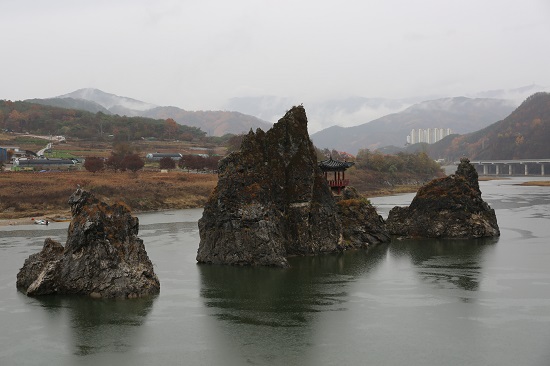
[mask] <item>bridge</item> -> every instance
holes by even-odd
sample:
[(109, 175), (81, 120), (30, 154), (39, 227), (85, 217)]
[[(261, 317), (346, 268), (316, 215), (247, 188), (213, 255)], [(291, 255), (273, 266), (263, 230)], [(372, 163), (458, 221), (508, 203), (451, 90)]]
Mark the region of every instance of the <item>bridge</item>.
[(480, 175), (538, 175), (545, 176), (545, 165), (550, 164), (550, 159), (512, 159), (508, 160), (489, 160), (469, 161), (476, 169)]

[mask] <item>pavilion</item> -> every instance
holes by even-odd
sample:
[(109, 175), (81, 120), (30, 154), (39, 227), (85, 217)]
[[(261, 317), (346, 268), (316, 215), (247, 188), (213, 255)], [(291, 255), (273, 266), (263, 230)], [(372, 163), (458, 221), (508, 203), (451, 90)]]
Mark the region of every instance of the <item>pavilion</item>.
[[(332, 159), (332, 156), (329, 159), (318, 162), (318, 167), (322, 170), (327, 181), (329, 185), (334, 192), (339, 195), (344, 188), (349, 185), (349, 179), (345, 179), (345, 170), (354, 165), (354, 162), (344, 162)], [(328, 174), (332, 172), (334, 174)]]

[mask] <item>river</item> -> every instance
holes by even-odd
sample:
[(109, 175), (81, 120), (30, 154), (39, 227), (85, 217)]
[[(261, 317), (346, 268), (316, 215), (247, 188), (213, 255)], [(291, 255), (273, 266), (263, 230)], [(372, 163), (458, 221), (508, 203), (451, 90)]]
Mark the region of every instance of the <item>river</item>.
[[(197, 222), (203, 211), (199, 209), (140, 214), (140, 233), (161, 283), (161, 294), (155, 298), (118, 301), (54, 296), (31, 299), (15, 289), (16, 274), (28, 256), (39, 251), (46, 236), (65, 242), (67, 223), (53, 223), (48, 226), (9, 226), (0, 228), (0, 365), (365, 365), (550, 365), (550, 187), (525, 187), (516, 184), (532, 177), (480, 182), (484, 199), (495, 209), (501, 231), (501, 238), (481, 240), (395, 240), (390, 244), (344, 254), (290, 259), (291, 269), (255, 268), (197, 265), (195, 259), (199, 238)], [(414, 194), (372, 198), (383, 217), (396, 205), (408, 205)]]

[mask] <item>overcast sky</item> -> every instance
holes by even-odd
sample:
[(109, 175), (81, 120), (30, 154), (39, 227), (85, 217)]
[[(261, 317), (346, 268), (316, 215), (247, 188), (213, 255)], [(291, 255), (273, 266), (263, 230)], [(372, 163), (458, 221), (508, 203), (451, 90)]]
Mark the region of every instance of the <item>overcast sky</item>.
[(52, 97), (88, 87), (161, 105), (174, 105), (188, 110), (220, 109), (230, 97), (270, 95), (291, 97), (304, 102), (351, 96), (398, 98), (414, 96), (459, 96), (486, 90), (515, 88), (531, 84), (550, 86), (550, 0), (365, 0), (357, 1), (291, 0), (264, 1), (258, 0), (199, 0), (195, 1), (147, 0), (85, 0), (0, 0), (0, 99), (15, 100)]

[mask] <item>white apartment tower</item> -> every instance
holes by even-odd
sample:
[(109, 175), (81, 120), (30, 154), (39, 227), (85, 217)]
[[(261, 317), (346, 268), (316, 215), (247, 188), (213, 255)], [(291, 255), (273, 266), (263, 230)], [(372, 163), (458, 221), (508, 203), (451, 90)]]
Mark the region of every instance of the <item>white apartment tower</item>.
[(430, 128), (424, 129), (418, 128), (420, 129), (412, 129), (410, 134), (407, 137), (407, 144), (425, 143), (432, 144), (438, 141), (451, 134), (452, 134), (452, 130), (449, 128), (443, 129), (445, 128)]

